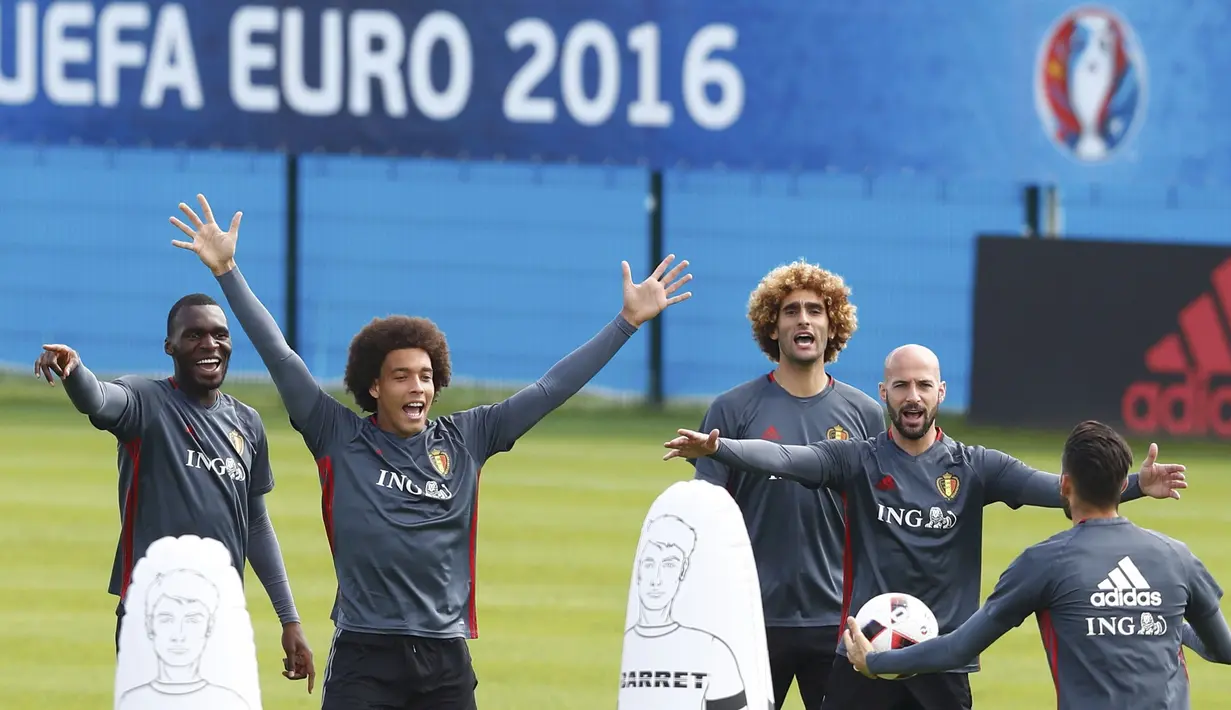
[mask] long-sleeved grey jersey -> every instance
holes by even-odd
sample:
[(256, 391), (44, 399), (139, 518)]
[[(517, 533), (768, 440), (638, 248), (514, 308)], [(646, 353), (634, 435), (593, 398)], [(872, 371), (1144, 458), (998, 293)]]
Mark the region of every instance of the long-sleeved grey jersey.
[(1124, 517), (1086, 520), (1024, 551), (1005, 571), (983, 607), (954, 632), (906, 649), (869, 654), (867, 664), (872, 673), (923, 673), (941, 671), (964, 664), (1032, 614), (1036, 616), (1057, 694), (1058, 710), (1180, 710), (1187, 707), (1187, 679), (1180, 644), (1187, 643), (1208, 659), (1231, 664), (1231, 633), (1219, 608), (1222, 589), (1186, 545), (1154, 531), (1138, 527)]
[[(794, 481), (745, 473), (728, 467), (711, 457), (695, 460), (696, 477), (726, 487), (741, 509), (751, 542), (759, 578), (766, 626), (776, 627), (841, 626), (842, 620), (845, 530), (841, 497), (831, 489), (803, 487)], [(711, 403), (700, 428), (705, 433), (717, 428), (723, 437), (762, 439), (801, 445), (817, 440), (868, 439), (885, 431), (884, 413), (877, 401), (857, 389), (830, 377), (829, 386), (813, 397), (797, 397), (784, 390), (771, 373), (723, 392)]]
[(292, 421), (316, 459), (322, 488), (322, 511), (339, 587), (332, 617), (339, 630), (432, 637), (478, 637), (475, 592), (478, 481), (482, 467), (492, 455), (510, 450), (517, 439), (581, 388), (615, 355), (636, 329), (618, 316), (589, 341), (559, 362), (538, 381), (503, 401), (432, 420), (424, 430), (406, 439), (378, 428), (375, 418), (358, 415), (320, 389), (300, 357), (290, 349), (272, 317), (251, 292), (237, 268), (217, 277), (229, 304), (269, 370)]
[[(937, 441), (920, 456), (911, 456), (893, 442), (891, 430), (871, 440), (824, 440), (804, 446), (785, 446), (766, 441), (722, 439), (714, 458), (730, 467), (793, 479), (812, 487), (827, 487), (839, 493), (844, 501), (848, 531), (846, 554), (848, 559), (843, 618), (857, 612), (868, 600), (882, 593), (905, 592), (922, 600), (935, 612), (941, 634), (953, 631), (979, 608), (982, 553), (983, 507), (1000, 501), (1014, 509), (1026, 505), (1059, 508), (1063, 504), (1057, 475), (1039, 471), (1000, 451), (962, 444), (937, 431)], [(1127, 500), (1142, 496), (1134, 474), (1123, 497)], [(978, 659), (972, 659), (960, 672), (978, 671)]]

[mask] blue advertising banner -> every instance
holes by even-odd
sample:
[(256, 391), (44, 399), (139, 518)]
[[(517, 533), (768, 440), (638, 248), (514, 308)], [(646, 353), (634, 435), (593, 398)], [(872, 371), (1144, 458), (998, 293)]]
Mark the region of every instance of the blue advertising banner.
[(1081, 6), (1058, 0), (957, 1), (931, 4), (875, 0), (837, 3), (814, 0), (612, 0), (600, 3), (571, 0), (349, 0), (253, 3), (234, 0), (184, 0), (180, 2), (4, 0), (0, 3), (0, 141), (241, 148), (676, 166), (893, 172), (1051, 180), (1231, 182), (1231, 94), (1220, 87), (1231, 71), (1228, 6), (1219, 0), (1164, 3), (1140, 0)]

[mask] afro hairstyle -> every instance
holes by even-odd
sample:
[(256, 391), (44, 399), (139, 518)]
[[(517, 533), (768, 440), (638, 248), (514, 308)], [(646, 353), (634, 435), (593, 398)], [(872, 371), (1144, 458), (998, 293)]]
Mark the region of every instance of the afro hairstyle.
[(781, 354), (778, 341), (772, 337), (775, 333), (783, 300), (793, 291), (804, 290), (815, 292), (824, 302), (829, 323), (829, 331), (823, 354), (823, 362), (828, 363), (836, 362), (840, 353), (857, 329), (856, 307), (849, 301), (851, 290), (839, 276), (801, 259), (778, 267), (768, 273), (751, 293), (748, 305), (748, 318), (751, 324), (754, 338), (762, 351), (771, 361), (778, 363)]
[(344, 376), (345, 389), (352, 394), (358, 406), (365, 412), (376, 412), (377, 401), (369, 392), (373, 383), (378, 379), (387, 354), (396, 350), (416, 348), (424, 350), (429, 356), (432, 366), (434, 387), (437, 393), (446, 388), (450, 382), (451, 370), (449, 351), (444, 333), (430, 319), (398, 315), (374, 319), (361, 329), (351, 341)]

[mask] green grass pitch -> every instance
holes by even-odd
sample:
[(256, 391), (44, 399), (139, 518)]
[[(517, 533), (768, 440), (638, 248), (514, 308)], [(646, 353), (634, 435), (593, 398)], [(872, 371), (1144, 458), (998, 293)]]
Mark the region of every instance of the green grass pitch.
[[(478, 593), (480, 638), (473, 643), (480, 707), (537, 710), (613, 707), (617, 690), (621, 639), (632, 557), (642, 519), (655, 497), (673, 482), (692, 473), (683, 462), (662, 463), (662, 444), (678, 426), (695, 426), (701, 412), (684, 408), (665, 414), (603, 410), (579, 400), (552, 415), (484, 469), (480, 498)], [(118, 527), (114, 439), (93, 429), (72, 409), (61, 388), (13, 376), (0, 378), (0, 550), (0, 685), (6, 710), (94, 710), (111, 705), (114, 677), (114, 598), (105, 593)], [(268, 502), (306, 629), (322, 671), (332, 630), (328, 615), (335, 585), (322, 525), (315, 465), (268, 387), (235, 385), (227, 389), (261, 409), (268, 429), (277, 487)], [(1231, 580), (1231, 548), (1225, 542), (1231, 496), (1231, 463), (1217, 445), (1160, 441), (1163, 460), (1186, 463), (1192, 487), (1181, 501), (1138, 501), (1124, 508), (1135, 521), (1186, 541), (1224, 584)], [(977, 707), (1007, 710), (1054, 707), (1055, 698), (1035, 624), (1030, 619), (983, 655), (984, 670), (972, 679)], [(1008, 509), (998, 505), (988, 509), (982, 594), (989, 593), (1002, 569), (1021, 549), (1069, 525), (1058, 511)], [(262, 587), (248, 572), (248, 601), (256, 629), (265, 709), (319, 708), (319, 695), (280, 677), (279, 629)], [(1037, 467), (1056, 469), (1064, 434), (975, 430), (943, 417), (940, 423), (963, 440), (1004, 449)], [(1195, 708), (1215, 708), (1223, 695), (1217, 669), (1189, 654)], [(447, 390), (438, 409), (467, 407), (483, 395)], [(1148, 442), (1132, 441), (1138, 463)], [(794, 689), (786, 708), (802, 708)]]

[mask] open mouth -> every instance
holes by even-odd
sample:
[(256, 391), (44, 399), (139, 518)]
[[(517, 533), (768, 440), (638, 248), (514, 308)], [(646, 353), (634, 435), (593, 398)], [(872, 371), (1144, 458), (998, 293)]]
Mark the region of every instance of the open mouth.
[(903, 424), (911, 427), (922, 426), (925, 418), (925, 410), (913, 408), (911, 409), (905, 409), (901, 411), (901, 419)]
[(414, 402), (405, 405), (401, 408), (408, 418), (413, 421), (417, 421), (422, 420), (426, 409), (425, 403), (421, 402)]
[(793, 339), (794, 344), (799, 347), (811, 347), (815, 345), (815, 337), (810, 333), (806, 332), (796, 333)]
[(206, 374), (213, 374), (219, 372), (222, 364), (222, 359), (215, 357), (211, 358), (205, 358), (197, 361), (196, 364), (197, 369)]

